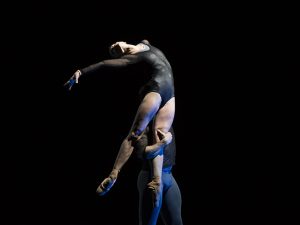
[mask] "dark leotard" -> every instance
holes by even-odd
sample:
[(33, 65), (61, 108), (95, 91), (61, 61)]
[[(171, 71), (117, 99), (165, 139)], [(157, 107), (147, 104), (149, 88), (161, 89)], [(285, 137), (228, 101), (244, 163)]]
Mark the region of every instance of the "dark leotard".
[(141, 87), (140, 92), (140, 96), (144, 97), (147, 93), (151, 92), (155, 92), (159, 93), (162, 99), (161, 107), (174, 96), (174, 83), (172, 69), (168, 61), (165, 56), (160, 50), (145, 41), (140, 42), (149, 47), (148, 50), (129, 55), (125, 55), (120, 58), (107, 60), (104, 60), (98, 63), (89, 66), (85, 68), (81, 69), (82, 74), (93, 72), (103, 67), (125, 67), (132, 64), (140, 63), (144, 63), (148, 72), (149, 69), (149, 80)]

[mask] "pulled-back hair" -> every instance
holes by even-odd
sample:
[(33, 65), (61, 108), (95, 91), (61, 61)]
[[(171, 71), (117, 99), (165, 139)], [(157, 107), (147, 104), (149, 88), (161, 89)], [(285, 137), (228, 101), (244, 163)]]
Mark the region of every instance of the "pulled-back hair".
[(121, 57), (124, 53), (122, 50), (122, 49), (119, 44), (115, 44), (117, 45), (110, 46), (109, 49), (109, 54), (112, 56), (110, 57), (117, 58)]

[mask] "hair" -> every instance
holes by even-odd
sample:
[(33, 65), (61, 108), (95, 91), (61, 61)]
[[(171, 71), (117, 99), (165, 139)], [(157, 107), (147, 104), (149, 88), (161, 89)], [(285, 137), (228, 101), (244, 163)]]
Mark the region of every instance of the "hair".
[(111, 45), (109, 48), (109, 54), (112, 55), (110, 56), (114, 58), (118, 58), (120, 57), (124, 54), (119, 44), (117, 44), (112, 47)]

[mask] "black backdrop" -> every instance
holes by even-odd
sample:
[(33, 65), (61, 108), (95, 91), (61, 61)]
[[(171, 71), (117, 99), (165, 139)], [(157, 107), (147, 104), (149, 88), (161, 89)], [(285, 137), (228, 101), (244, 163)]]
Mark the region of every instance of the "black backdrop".
[[(140, 81), (138, 77), (127, 72), (118, 74), (107, 71), (82, 79), (80, 84), (70, 93), (62, 86), (75, 70), (109, 57), (107, 51), (109, 44), (119, 40), (136, 43), (144, 38), (163, 50), (173, 66), (176, 91), (176, 115), (174, 123), (177, 143), (177, 159), (174, 174), (181, 189), (183, 198), (182, 213), (184, 224), (273, 224), (277, 221), (290, 219), (297, 209), (297, 164), (294, 154), (297, 150), (294, 144), (297, 139), (297, 114), (299, 74), (298, 63), (294, 54), (298, 48), (293, 24), (282, 26), (275, 19), (271, 22), (258, 12), (257, 16), (243, 10), (237, 11), (217, 6), (172, 5), (173, 10), (165, 6), (145, 5), (74, 3), (67, 5), (41, 2), (7, 6), (8, 16), (4, 16), (2, 50), (3, 58), (2, 79), (3, 156), (1, 186), (3, 190), (1, 199), (5, 224), (66, 224), (70, 225), (103, 224), (137, 224), (137, 197), (136, 180), (139, 164), (134, 157), (126, 164), (116, 184), (107, 196), (100, 198), (96, 196), (95, 190), (100, 181), (109, 173), (121, 142), (129, 128), (137, 107), (136, 95)], [(292, 12), (288, 21), (294, 21)]]

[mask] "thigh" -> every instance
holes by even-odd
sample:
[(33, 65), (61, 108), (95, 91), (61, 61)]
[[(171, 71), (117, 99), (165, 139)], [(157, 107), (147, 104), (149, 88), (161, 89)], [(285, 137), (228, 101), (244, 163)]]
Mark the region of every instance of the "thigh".
[(164, 193), (163, 198), (162, 208), (161, 211), (161, 215), (166, 224), (171, 224), (182, 225), (181, 208), (182, 204), (181, 193), (177, 183), (173, 176), (172, 177), (172, 184), (170, 188)]
[(140, 131), (142, 131), (146, 128), (149, 123), (153, 118), (158, 111), (159, 108), (161, 103), (161, 98), (159, 94), (155, 92), (150, 92), (145, 96), (138, 109), (132, 126), (130, 132)]
[[(170, 129), (172, 125), (174, 119), (175, 113), (175, 97), (173, 97), (160, 109), (159, 110), (155, 118), (154, 126), (154, 130), (160, 129), (161, 130), (164, 132), (168, 132)], [(157, 135), (155, 135), (155, 139), (158, 140), (158, 136)], [(156, 132), (154, 132), (155, 134), (156, 134)]]

